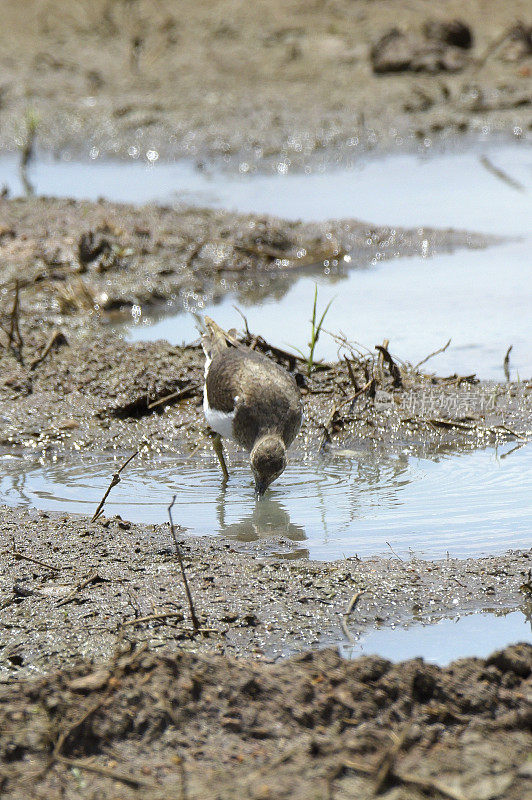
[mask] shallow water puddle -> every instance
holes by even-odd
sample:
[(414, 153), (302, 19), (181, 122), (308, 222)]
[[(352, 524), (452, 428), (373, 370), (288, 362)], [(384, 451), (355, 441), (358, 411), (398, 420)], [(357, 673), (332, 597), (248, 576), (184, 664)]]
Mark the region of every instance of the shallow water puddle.
[(347, 658), (356, 658), (362, 655), (377, 655), (395, 662), (421, 657), (426, 661), (445, 666), (455, 659), (469, 657), (486, 658), (494, 652), (511, 644), (523, 642), (532, 643), (532, 622), (520, 610), (505, 614), (477, 613), (452, 619), (445, 619), (433, 624), (421, 624), (403, 628), (398, 627), (378, 629), (362, 636), (354, 643), (342, 643), (339, 648), (341, 655)]
[[(389, 339), (392, 354), (402, 360), (417, 363), (452, 339), (450, 346), (427, 363), (426, 369), (442, 375), (475, 373), (483, 379), (504, 380), (503, 362), (507, 349), (511, 344), (511, 376), (525, 378), (532, 376), (532, 275), (530, 264), (531, 241), (523, 240), (480, 251), (463, 251), (428, 258), (410, 258), (379, 263), (370, 269), (353, 269), (341, 275), (301, 276), (282, 295), (278, 288), (274, 295), (264, 299), (260, 286), (239, 298), (229, 293), (220, 303), (202, 302), (199, 310), (208, 314), (224, 327), (242, 328), (242, 321), (232, 304), (237, 303), (246, 316), (251, 332), (258, 332), (273, 344), (285, 349), (296, 348), (307, 353), (315, 285), (319, 285), (318, 308), (324, 309), (329, 300), (334, 300), (323, 327), (333, 332), (342, 331), (349, 339), (372, 350), (385, 337)], [(137, 316), (136, 321), (119, 330), (130, 341), (165, 339), (175, 344), (194, 341), (198, 336), (193, 315), (175, 311), (160, 318)], [(322, 333), (316, 349), (317, 358), (337, 360), (338, 345), (330, 335)]]
[[(197, 169), (191, 160), (165, 163), (93, 161), (86, 163), (40, 159), (31, 164), (30, 177), (37, 194), (134, 202), (183, 202), (250, 213), (264, 213), (305, 220), (352, 217), (386, 225), (450, 227), (520, 238), (510, 243), (475, 252), (462, 250), (432, 258), (414, 258), (382, 263), (376, 259), (371, 269), (354, 269), (341, 275), (319, 275), (321, 308), (336, 295), (326, 326), (371, 349), (387, 337), (396, 356), (414, 364), (452, 338), (451, 346), (428, 365), (440, 374), (476, 374), (482, 378), (504, 379), (503, 359), (511, 344), (511, 377), (532, 375), (532, 273), (529, 266), (532, 237), (532, 149), (525, 141), (506, 146), (480, 145), (463, 153), (394, 154), (376, 159), (360, 158), (349, 168), (338, 168), (324, 162), (308, 168), (305, 173), (292, 173), (280, 162), (276, 174), (248, 174), (244, 164), (240, 175), (216, 169)], [(279, 346), (307, 347), (315, 278), (307, 274), (280, 277), (274, 296), (264, 299), (264, 291), (236, 297), (229, 294), (218, 306), (200, 298), (197, 309), (208, 311), (228, 328), (242, 323), (232, 306), (236, 299), (248, 316), (251, 328)], [(165, 310), (172, 315), (157, 323), (134, 308), (137, 325), (126, 328), (124, 335), (131, 340), (165, 338), (176, 344), (196, 338), (192, 319), (178, 308)], [(0, 158), (0, 185), (6, 184), (15, 194), (22, 193), (16, 155)], [(331, 359), (336, 356), (336, 344), (323, 334), (318, 346), (320, 358)]]
[[(95, 200), (101, 197), (113, 201), (135, 203), (158, 202), (183, 202), (256, 214), (271, 214), (290, 219), (313, 220), (355, 218), (379, 224), (450, 227), (506, 236), (531, 235), (532, 148), (525, 141), (507, 145), (480, 145), (466, 152), (428, 153), (423, 156), (402, 153), (376, 158), (359, 157), (349, 168), (339, 168), (325, 162), (308, 168), (302, 173), (288, 171), (285, 163), (279, 164), (276, 174), (252, 173), (236, 174), (214, 168), (198, 169), (192, 161), (182, 160), (174, 162), (102, 161), (98, 159), (86, 162), (40, 158), (30, 164), (29, 177), (37, 195)], [(18, 154), (0, 158), (0, 182), (16, 195), (25, 193), (18, 171)]]
[[(398, 456), (379, 456), (366, 452), (341, 451), (324, 460), (292, 463), (259, 504), (254, 500), (251, 475), (244, 456), (231, 454), (231, 479), (226, 489), (222, 489), (218, 464), (210, 453), (192, 462), (168, 458), (131, 462), (106, 504), (105, 515), (120, 514), (123, 519), (149, 523), (167, 522), (167, 507), (173, 494), (177, 495), (173, 519), (194, 535), (224, 535), (241, 540), (267, 539), (273, 546), (281, 536), (292, 540), (301, 554), (325, 560), (357, 555), (363, 557), (379, 554), (436, 558), (473, 556), (529, 547), (532, 524), (532, 445), (516, 449), (509, 443), (496, 451), (491, 448), (433, 460), (415, 458), (406, 452)], [(1, 456), (0, 503), (92, 515), (119, 462), (110, 457), (90, 457), (49, 462), (8, 454)]]

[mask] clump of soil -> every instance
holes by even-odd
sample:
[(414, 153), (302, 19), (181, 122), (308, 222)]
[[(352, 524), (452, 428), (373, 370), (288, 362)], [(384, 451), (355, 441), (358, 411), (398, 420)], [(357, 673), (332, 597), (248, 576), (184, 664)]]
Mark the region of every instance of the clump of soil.
[(530, 788), (532, 646), (523, 644), (506, 648), (487, 659), (463, 659), (443, 669), (415, 660), (396, 665), (373, 656), (346, 663), (332, 650), (300, 656), (282, 664), (270, 665), (183, 654), (163, 655), (143, 651), (119, 654), (110, 662), (95, 668), (87, 662), (60, 673), (0, 689), (0, 780), (3, 797), (90, 798), (104, 797), (197, 798), (209, 797), (225, 800), (240, 796), (258, 800), (324, 798), (450, 798), (523, 800)]
[(130, 311), (133, 306), (153, 307), (173, 299), (192, 308), (201, 297), (219, 297), (231, 289), (239, 294), (249, 289), (249, 279), (264, 284), (265, 294), (273, 287), (284, 294), (304, 268), (319, 267), (326, 260), (340, 271), (348, 266), (343, 257), (350, 255), (349, 265), (369, 265), (376, 256), (380, 259), (452, 251), (460, 247), (481, 248), (497, 240), (493, 237), (461, 231), (424, 228), (413, 230), (374, 225), (354, 220), (303, 223), (268, 217), (186, 207), (177, 209), (39, 198), (11, 200), (0, 198), (0, 246), (1, 250), (0, 285), (7, 287), (20, 280), (22, 313), (49, 317), (63, 315), (84, 321), (100, 312)]

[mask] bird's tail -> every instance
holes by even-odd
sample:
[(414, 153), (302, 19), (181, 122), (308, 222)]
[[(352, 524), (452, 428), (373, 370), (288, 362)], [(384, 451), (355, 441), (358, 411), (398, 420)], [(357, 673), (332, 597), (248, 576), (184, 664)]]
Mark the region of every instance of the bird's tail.
[(213, 359), (218, 354), (222, 352), (229, 346), (227, 342), (231, 341), (231, 337), (216, 323), (210, 317), (205, 316), (202, 321), (202, 346), (206, 356), (209, 361)]

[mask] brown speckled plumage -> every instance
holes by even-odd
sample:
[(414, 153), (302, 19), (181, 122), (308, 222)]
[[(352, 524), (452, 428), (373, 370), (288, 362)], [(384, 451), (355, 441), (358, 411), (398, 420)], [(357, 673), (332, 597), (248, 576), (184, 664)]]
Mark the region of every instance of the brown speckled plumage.
[(210, 365), (206, 381), (208, 402), (211, 408), (227, 412), (236, 411), (233, 424), (234, 438), (245, 449), (250, 450), (258, 437), (267, 432), (274, 432), (280, 435), (287, 448), (296, 437), (301, 422), (301, 407), (299, 391), (294, 378), (281, 367), (266, 357), (248, 349), (231, 347), (215, 356)]
[(241, 446), (251, 452), (251, 462), (258, 488), (269, 485), (283, 470), (286, 464), (285, 451), (295, 439), (301, 423), (302, 407), (299, 390), (293, 376), (270, 359), (243, 346), (206, 316), (205, 325), (207, 331), (203, 337), (203, 345), (207, 358), (205, 392), (209, 409), (229, 414), (234, 413), (232, 424), (232, 437)]

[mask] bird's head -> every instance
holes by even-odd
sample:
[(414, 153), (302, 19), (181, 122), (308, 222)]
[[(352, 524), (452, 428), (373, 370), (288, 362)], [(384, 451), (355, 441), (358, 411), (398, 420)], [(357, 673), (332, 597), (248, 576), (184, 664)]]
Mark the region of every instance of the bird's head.
[(259, 439), (255, 444), (251, 452), (250, 460), (255, 480), (255, 488), (257, 497), (260, 498), (271, 483), (282, 474), (286, 466), (286, 449), (283, 441), (278, 435), (270, 434), (266, 434)]

